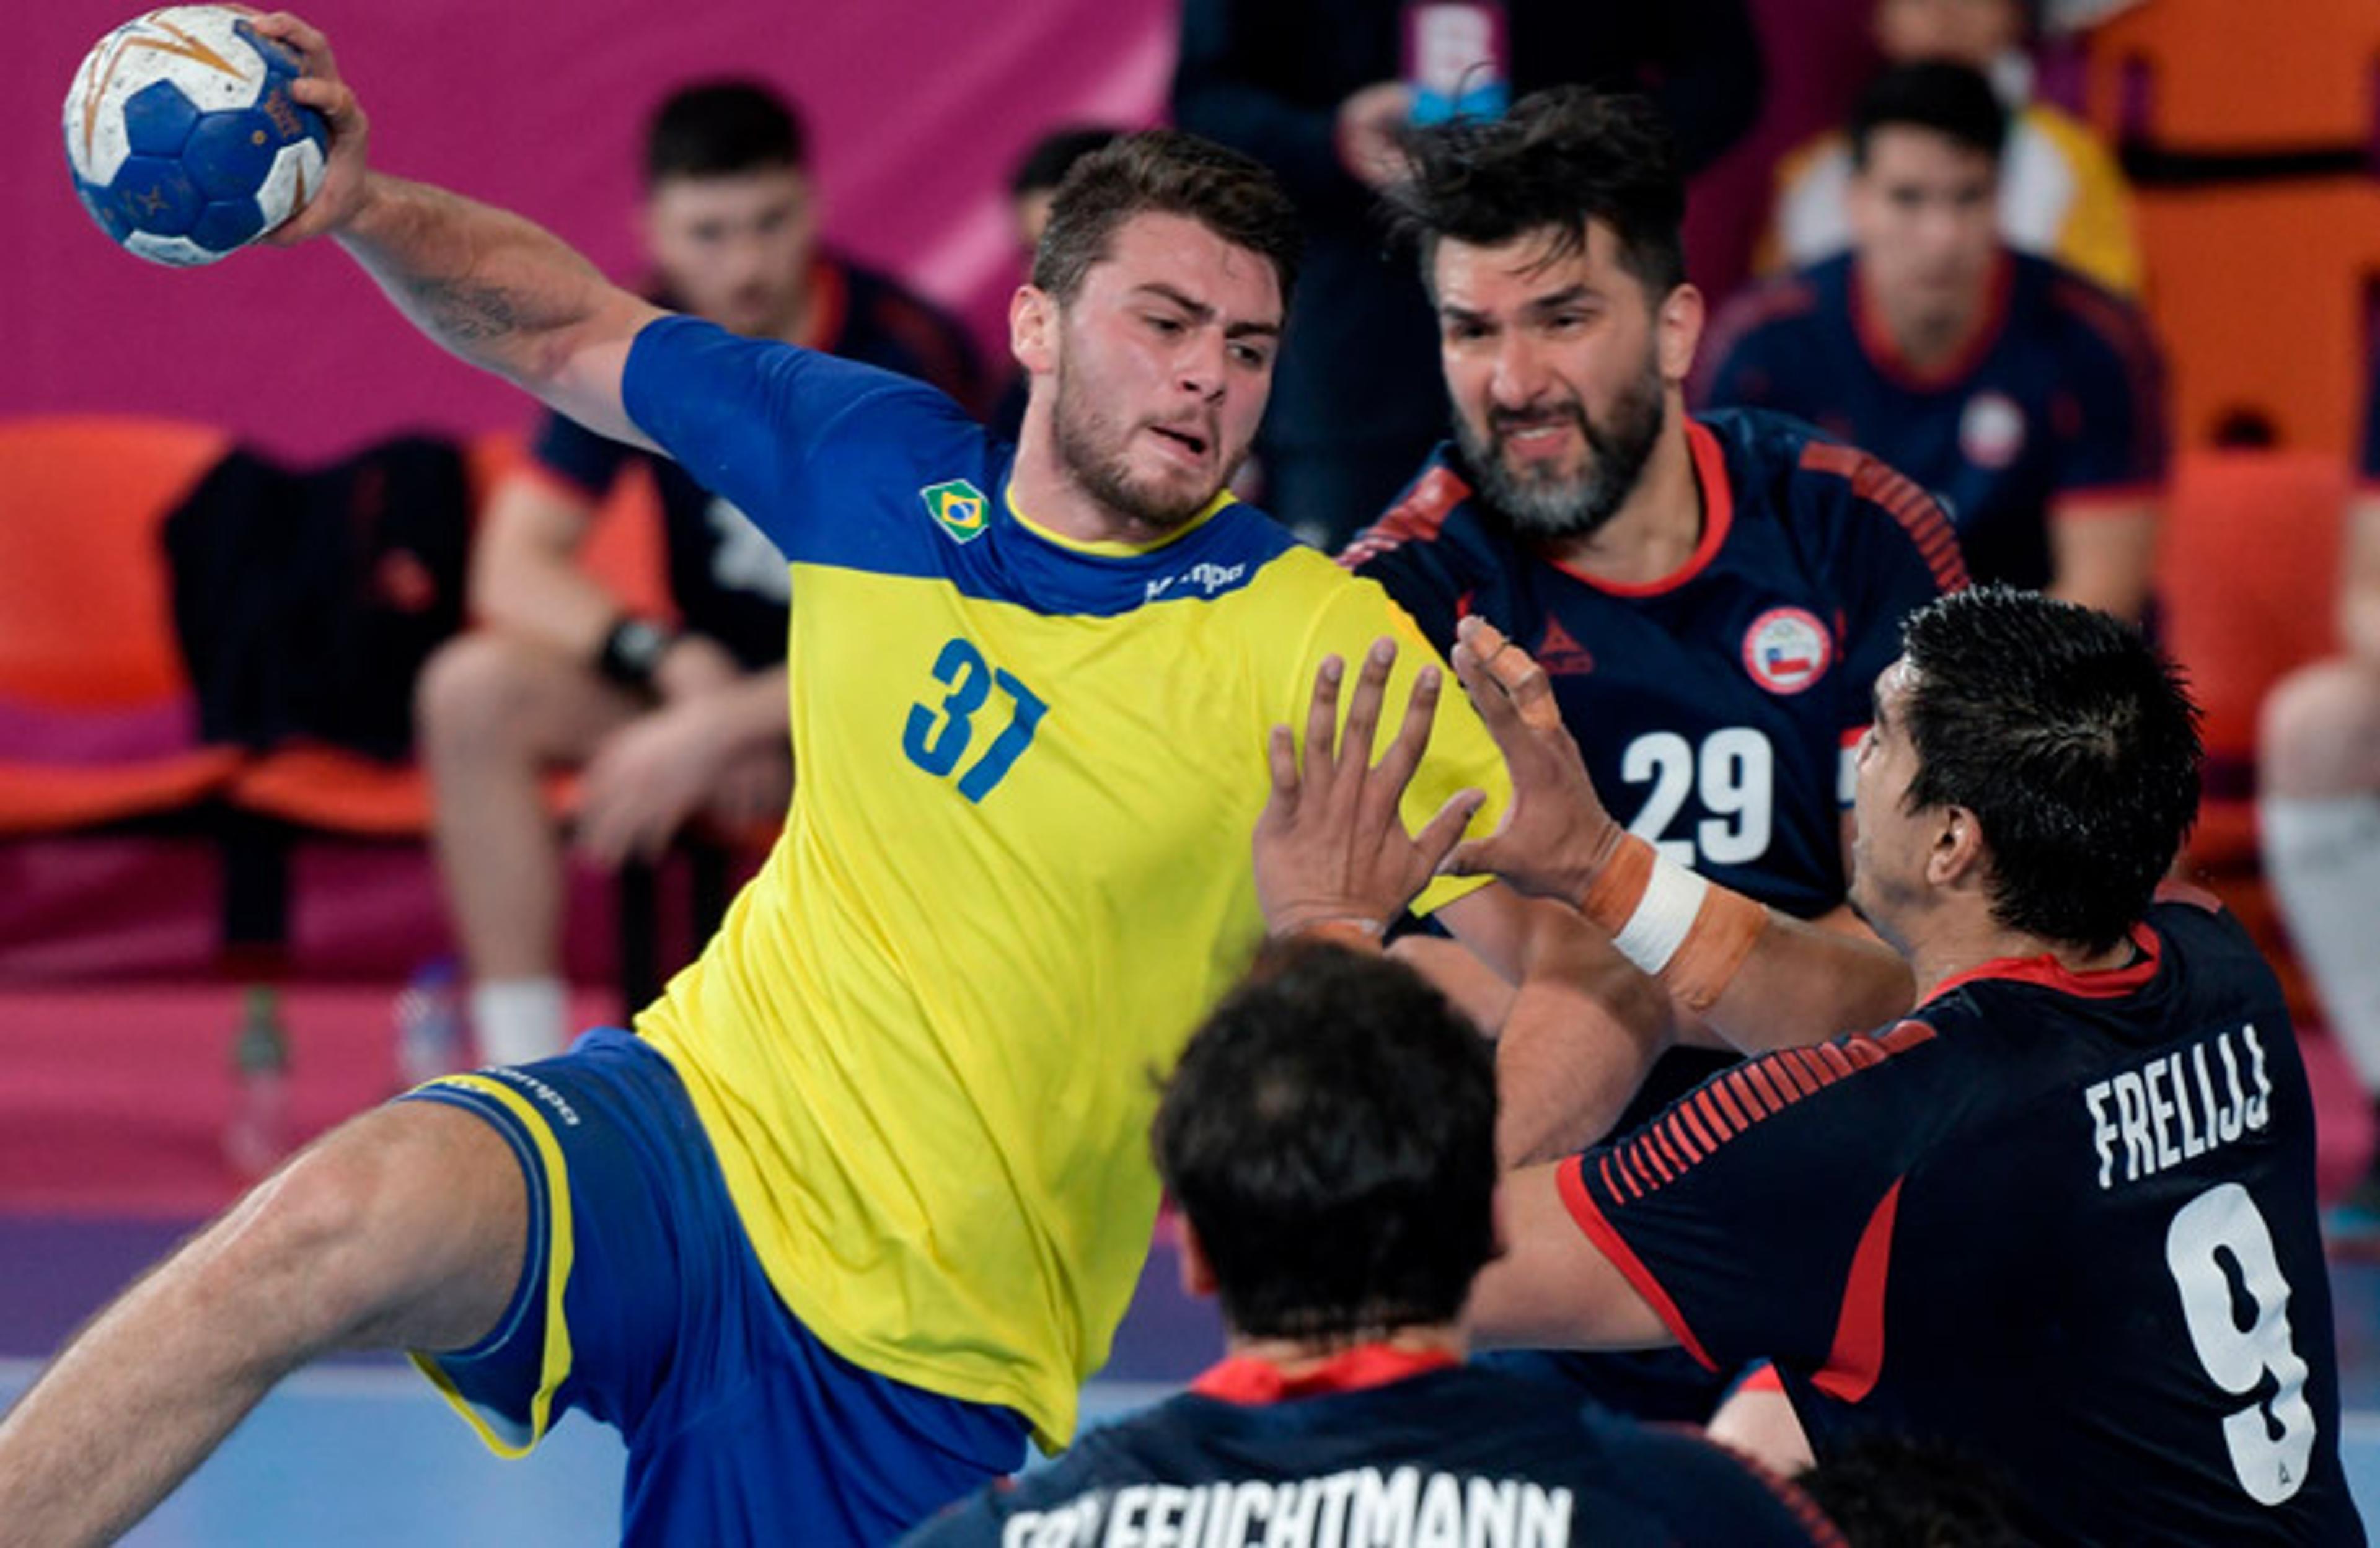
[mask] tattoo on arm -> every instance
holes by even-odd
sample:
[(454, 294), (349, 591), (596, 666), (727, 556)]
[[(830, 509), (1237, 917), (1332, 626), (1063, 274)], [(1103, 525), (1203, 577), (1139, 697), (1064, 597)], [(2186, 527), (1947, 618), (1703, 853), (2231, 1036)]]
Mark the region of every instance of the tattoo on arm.
[(423, 278), (408, 282), (407, 290), (424, 320), (440, 335), (458, 343), (472, 343), (506, 337), (526, 324), (513, 296), (501, 286), (466, 280)]

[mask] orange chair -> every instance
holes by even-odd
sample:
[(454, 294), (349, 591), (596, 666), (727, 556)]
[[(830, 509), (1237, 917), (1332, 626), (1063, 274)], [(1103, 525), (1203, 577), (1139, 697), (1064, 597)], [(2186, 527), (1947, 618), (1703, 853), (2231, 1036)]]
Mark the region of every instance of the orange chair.
[(2339, 537), (2351, 483), (2346, 459), (2302, 452), (2223, 451), (2187, 453), (2178, 460), (2170, 484), (2156, 573), (2166, 646), (2190, 674), (2192, 691), (2205, 712), (2206, 789), (2183, 863), (2241, 922), (2279, 973), (2294, 1013), (2319, 1021), (2313, 996), (2295, 964), (2277, 911), (2262, 880), (2254, 796), (2258, 714), (2265, 694), (2289, 670), (2335, 651)]
[(2227, 0), (2161, 0), (2129, 9), (2090, 30), (2084, 50), (2087, 115), (2103, 134), (2120, 144), (2138, 181), (2135, 203), (2145, 265), (2143, 302), (2168, 355), (2178, 441), (2204, 444), (2215, 425), (2238, 407), (2254, 407), (2276, 426), (2283, 446), (2343, 454), (2354, 445), (2364, 379), (2367, 285), (2380, 274), (2380, 184), (2370, 174), (2380, 74), (2380, 6), (2372, 0), (2297, 0), (2281, 10)]
[[(431, 821), (428, 782), (415, 762), (387, 763), (328, 745), (296, 744), (266, 754), (238, 774), (230, 789), (235, 808), (298, 827), (359, 838), (397, 839), (426, 837)], [(658, 491), (649, 474), (639, 468), (622, 480), (599, 509), (581, 562), (631, 609), (665, 617), (671, 614)], [(483, 510), (486, 498), (523, 455), (518, 435), (501, 432), (476, 438), (466, 450), (475, 510)], [(549, 797), (556, 813), (566, 815), (575, 801), (575, 780), (560, 776), (549, 783)]]
[(2145, 307), (2168, 356), (2176, 440), (2185, 445), (2207, 443), (2216, 425), (2235, 408), (2253, 408), (2272, 422), (2284, 447), (2346, 454), (2357, 442), (2366, 378), (2367, 284), (2380, 273), (2380, 182), (2359, 178), (2255, 184), (2192, 190), (2140, 190), (2135, 201), (2145, 259)]
[[(333, 746), (295, 743), (263, 756), (241, 769), (229, 785), (228, 799), (235, 811), (287, 831), (325, 833), (359, 840), (420, 840), (430, 833), (432, 818), (429, 782), (417, 762), (387, 763)], [(638, 466), (622, 479), (598, 509), (579, 562), (634, 611), (660, 617), (673, 616), (659, 490), (649, 472)], [(657, 994), (663, 972), (656, 944), (659, 922), (658, 887), (650, 867), (632, 865), (622, 873), (618, 934), (623, 1001), (633, 1010)], [(696, 833), (684, 842), (693, 868), (694, 934), (697, 947), (723, 913), (731, 857), (754, 842), (754, 836)], [(479, 437), (466, 449), (475, 510), (484, 510), (486, 498), (524, 455), (518, 436), (507, 432)], [(545, 783), (549, 808), (566, 819), (577, 800), (576, 774), (556, 774)], [(757, 841), (764, 849), (773, 830)]]
[[(164, 518), (228, 447), (227, 437), (212, 429), (166, 420), (93, 416), (30, 417), (0, 424), (0, 697), (30, 743), (42, 721), (86, 722), (120, 715), (196, 719), (171, 620), (167, 575), (158, 538)], [(53, 761), (21, 744), (0, 754), (0, 837), (61, 832), (190, 807), (221, 791), (240, 760), (237, 749), (190, 744), (134, 757), (89, 762)]]
[[(2164, 148), (2185, 151), (2286, 151), (2323, 146), (2367, 144), (2373, 128), (2372, 78), (2380, 55), (2380, 8), (2367, 0), (2292, 0), (2285, 8), (2243, 5), (2238, 0), (2158, 0), (2131, 9), (2091, 30), (2086, 45), (2086, 90), (2090, 117), (2111, 138), (2136, 129)], [(2146, 122), (2124, 123), (2128, 94), (2137, 91)]]
[(2256, 853), (2252, 802), (2258, 711), (2266, 690), (2286, 671), (2337, 649), (2335, 619), (2340, 528), (2351, 485), (2346, 460), (2311, 452), (2197, 451), (2178, 459), (2168, 490), (2155, 576), (2166, 646), (2187, 671), (2204, 714), (2208, 793), (2191, 851), (2198, 863), (2218, 866), (2252, 863)]

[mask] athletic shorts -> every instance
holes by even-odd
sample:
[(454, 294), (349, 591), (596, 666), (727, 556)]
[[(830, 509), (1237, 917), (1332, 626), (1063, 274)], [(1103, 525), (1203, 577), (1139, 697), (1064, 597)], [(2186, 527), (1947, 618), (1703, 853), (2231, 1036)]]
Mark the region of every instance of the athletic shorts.
[(695, 1109), (667, 1059), (632, 1033), (599, 1028), (558, 1058), (441, 1078), (403, 1098), (453, 1105), (480, 1116), (510, 1143), (528, 1183), (528, 1246), (514, 1300), (492, 1333), (469, 1349), (413, 1358), (499, 1455), (523, 1455), (561, 1414), (576, 1409), (616, 1428), (627, 1442), (624, 1543), (886, 1542), (952, 1499), (1022, 1465), (1029, 1425), (1014, 1411), (937, 1395), (861, 1369), (825, 1348), (779, 1300), (745, 1233)]

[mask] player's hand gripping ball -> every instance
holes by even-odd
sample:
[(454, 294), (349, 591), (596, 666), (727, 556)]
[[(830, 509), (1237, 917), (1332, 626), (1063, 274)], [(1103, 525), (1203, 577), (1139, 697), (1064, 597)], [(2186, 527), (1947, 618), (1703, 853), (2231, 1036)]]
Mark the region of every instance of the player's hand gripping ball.
[(176, 267), (212, 263), (271, 231), (299, 211), (322, 182), (329, 133), (320, 115), (291, 99), (288, 88), (302, 71), (296, 53), (253, 31), (247, 10), (232, 6), (193, 5), (155, 9), (107, 33), (83, 60), (65, 102), (64, 125), (67, 151), (78, 194), (88, 212), (111, 238), (140, 257)]

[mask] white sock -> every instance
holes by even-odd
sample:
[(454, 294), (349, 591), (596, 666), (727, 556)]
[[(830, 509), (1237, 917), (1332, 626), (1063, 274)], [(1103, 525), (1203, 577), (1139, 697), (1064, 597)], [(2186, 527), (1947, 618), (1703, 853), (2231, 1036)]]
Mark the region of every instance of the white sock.
[(491, 1065), (518, 1065), (561, 1054), (566, 1038), (566, 989), (558, 976), (487, 981), (473, 985), (470, 997), (472, 1021), (481, 1058)]
[(2334, 798), (2264, 797), (2258, 812), (2265, 865), (2300, 958), (2314, 981), (2331, 1032), (2369, 1093), (2380, 1094), (2380, 795), (2365, 793)]

